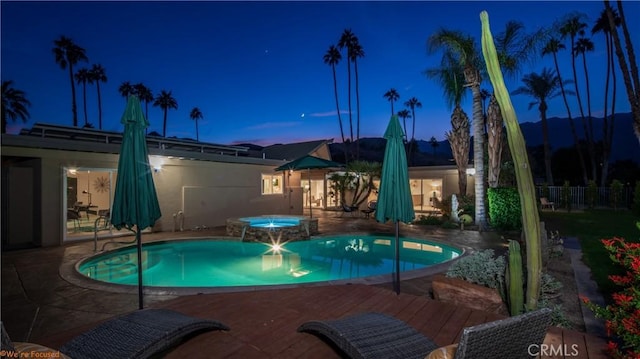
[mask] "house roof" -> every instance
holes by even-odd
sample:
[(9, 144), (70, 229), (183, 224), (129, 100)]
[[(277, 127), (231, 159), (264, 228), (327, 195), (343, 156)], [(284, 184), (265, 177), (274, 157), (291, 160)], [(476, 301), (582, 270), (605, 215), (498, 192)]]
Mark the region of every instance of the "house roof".
[(261, 157), (268, 159), (273, 159), (291, 161), (306, 155), (312, 154), (321, 148), (322, 146), (327, 145), (333, 142), (330, 138), (329, 140), (323, 139), (325, 140), (319, 140), (287, 144), (277, 144), (265, 147), (261, 150)]

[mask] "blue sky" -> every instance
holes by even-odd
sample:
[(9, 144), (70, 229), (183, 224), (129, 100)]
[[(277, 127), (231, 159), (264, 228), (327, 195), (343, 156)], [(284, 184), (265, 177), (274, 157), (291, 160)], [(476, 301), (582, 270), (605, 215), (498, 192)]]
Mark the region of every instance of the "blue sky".
[[(488, 10), (494, 35), (500, 32), (508, 20), (522, 21), (529, 31), (548, 26), (561, 17), (575, 11), (584, 13), (590, 29), (603, 7), (602, 1), (540, 2), (368, 2), (203, 2), (15, 2), (1, 1), (1, 80), (13, 80), (15, 87), (25, 91), (32, 104), (29, 123), (9, 123), (8, 132), (14, 133), (37, 122), (72, 125), (70, 85), (67, 72), (56, 64), (52, 53), (53, 41), (63, 34), (85, 49), (90, 62), (78, 64), (77, 69), (99, 63), (106, 69), (108, 83), (101, 84), (104, 130), (121, 131), (120, 118), (125, 107), (125, 99), (116, 91), (122, 82), (143, 83), (155, 93), (170, 89), (180, 108), (168, 112), (167, 136), (195, 138), (195, 123), (188, 118), (191, 108), (199, 107), (205, 118), (198, 123), (201, 141), (225, 144), (249, 142), (264, 145), (319, 139), (340, 139), (330, 67), (322, 62), (329, 45), (336, 44), (343, 30), (350, 28), (358, 37), (366, 56), (359, 60), (361, 137), (381, 137), (389, 120), (390, 104), (382, 95), (393, 86), (401, 96), (396, 111), (411, 97), (417, 97), (423, 105), (416, 113), (416, 138), (427, 140), (434, 135), (439, 141), (450, 128), (450, 113), (438, 84), (421, 73), (439, 64), (440, 54), (428, 55), (426, 47), (427, 38), (441, 27), (464, 31), (480, 39), (480, 11)], [(592, 113), (601, 116), (605, 66), (604, 36), (596, 34), (592, 38), (596, 50), (587, 58), (592, 92)], [(347, 70), (344, 57), (337, 69), (340, 102), (346, 134), (349, 130), (347, 111)], [(640, 22), (628, 20), (640, 17), (640, 2), (624, 1), (625, 11), (636, 50), (640, 49)], [(520, 122), (539, 121), (536, 107), (528, 111), (529, 97), (512, 97)], [(97, 127), (97, 101), (95, 85), (87, 85), (88, 120)], [(149, 107), (150, 131), (162, 132), (162, 111), (156, 107)], [(620, 75), (616, 111), (628, 113), (629, 107)], [(566, 50), (560, 53), (562, 77), (571, 77), (570, 52)], [(549, 117), (566, 115), (561, 97), (550, 101)], [(546, 57), (523, 69), (522, 74), (553, 66), (551, 57)], [(84, 124), (82, 86), (77, 86), (78, 119)], [(520, 86), (520, 78), (506, 83), (510, 91)], [(463, 104), (466, 112), (471, 115), (471, 95)], [(582, 68), (578, 67), (578, 81), (583, 84)], [(572, 113), (577, 113), (577, 102), (572, 99)]]

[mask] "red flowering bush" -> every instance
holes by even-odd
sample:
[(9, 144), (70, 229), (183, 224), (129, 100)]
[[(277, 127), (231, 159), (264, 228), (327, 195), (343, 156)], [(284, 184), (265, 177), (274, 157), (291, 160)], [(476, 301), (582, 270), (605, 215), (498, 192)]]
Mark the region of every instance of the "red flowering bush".
[(640, 358), (640, 243), (627, 243), (623, 238), (602, 239), (605, 248), (609, 251), (611, 260), (623, 266), (625, 271), (625, 275), (610, 275), (609, 279), (615, 284), (621, 287), (619, 292), (612, 294), (612, 303), (604, 307), (592, 303), (586, 298), (582, 298), (583, 302), (592, 310), (597, 317), (605, 319), (605, 325), (608, 336), (613, 339), (608, 342), (608, 349), (613, 358)]

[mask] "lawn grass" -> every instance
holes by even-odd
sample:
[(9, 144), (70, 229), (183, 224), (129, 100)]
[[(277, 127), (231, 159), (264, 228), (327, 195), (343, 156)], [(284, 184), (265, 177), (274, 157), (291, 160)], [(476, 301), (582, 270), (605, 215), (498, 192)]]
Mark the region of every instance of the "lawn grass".
[(607, 277), (611, 274), (622, 274), (621, 267), (613, 263), (603, 245), (600, 239), (607, 239), (620, 236), (628, 241), (640, 242), (640, 233), (636, 226), (636, 222), (640, 221), (639, 217), (627, 210), (587, 210), (579, 212), (567, 212), (561, 211), (549, 212), (545, 211), (541, 215), (541, 220), (545, 222), (547, 230), (558, 230), (561, 237), (578, 237), (582, 249), (584, 262), (591, 270), (593, 277), (606, 300), (610, 300), (610, 295), (618, 289)]

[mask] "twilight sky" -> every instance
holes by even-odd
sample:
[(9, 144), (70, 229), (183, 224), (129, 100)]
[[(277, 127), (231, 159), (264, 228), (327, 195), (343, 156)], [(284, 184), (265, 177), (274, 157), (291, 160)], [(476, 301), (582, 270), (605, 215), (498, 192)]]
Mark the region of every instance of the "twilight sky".
[[(90, 62), (77, 64), (75, 69), (101, 63), (109, 80), (101, 85), (104, 130), (121, 131), (120, 119), (126, 103), (117, 90), (122, 82), (143, 83), (157, 95), (162, 89), (171, 91), (179, 107), (168, 112), (167, 136), (195, 138), (195, 123), (188, 117), (192, 107), (199, 107), (205, 118), (199, 121), (200, 140), (219, 144), (252, 143), (263, 145), (332, 138), (339, 143), (340, 133), (336, 114), (331, 67), (322, 62), (329, 45), (336, 44), (343, 30), (350, 28), (359, 39), (366, 56), (358, 60), (361, 107), (361, 137), (382, 137), (391, 113), (390, 104), (382, 95), (391, 88), (396, 88), (401, 97), (394, 107), (397, 112), (410, 97), (418, 97), (423, 107), (416, 110), (416, 138), (427, 140), (432, 136), (443, 141), (445, 131), (450, 130), (450, 113), (438, 84), (421, 73), (426, 69), (438, 66), (442, 54), (427, 54), (427, 38), (441, 27), (463, 31), (474, 36), (480, 45), (480, 11), (488, 10), (493, 36), (501, 31), (509, 20), (522, 21), (528, 31), (548, 26), (563, 16), (576, 11), (584, 12), (588, 26), (587, 36), (595, 43), (595, 50), (587, 58), (591, 87), (592, 111), (597, 117), (602, 115), (606, 48), (602, 34), (591, 35), (591, 28), (603, 8), (602, 1), (532, 2), (523, 1), (483, 2), (388, 2), (368, 1), (346, 2), (147, 2), (19, 2), (1, 1), (1, 80), (13, 80), (15, 88), (25, 91), (32, 104), (29, 123), (9, 123), (8, 132), (14, 133), (37, 122), (72, 125), (69, 73), (54, 62), (53, 40), (64, 34), (85, 49)], [(346, 53), (337, 68), (341, 112), (347, 138), (349, 130), (348, 115)], [(640, 50), (640, 21), (640, 2), (624, 1), (624, 9), (636, 51)], [(528, 111), (529, 97), (514, 95), (513, 100), (520, 122), (539, 121), (537, 106)], [(522, 75), (554, 65), (551, 57), (544, 57), (524, 69), (517, 79), (506, 81), (510, 91), (518, 88)], [(96, 85), (87, 85), (87, 106), (89, 121), (98, 127)], [(149, 106), (150, 131), (162, 132), (162, 110)], [(630, 112), (622, 79), (619, 75), (616, 111)], [(572, 78), (569, 49), (559, 52), (562, 78)], [(549, 102), (548, 117), (567, 115), (559, 96)], [(78, 121), (84, 125), (82, 86), (77, 85)], [(579, 84), (585, 84), (580, 59), (577, 63)], [(462, 105), (471, 117), (471, 93)], [(579, 111), (574, 97), (570, 101), (574, 117)], [(482, 87), (491, 89), (488, 80)]]

